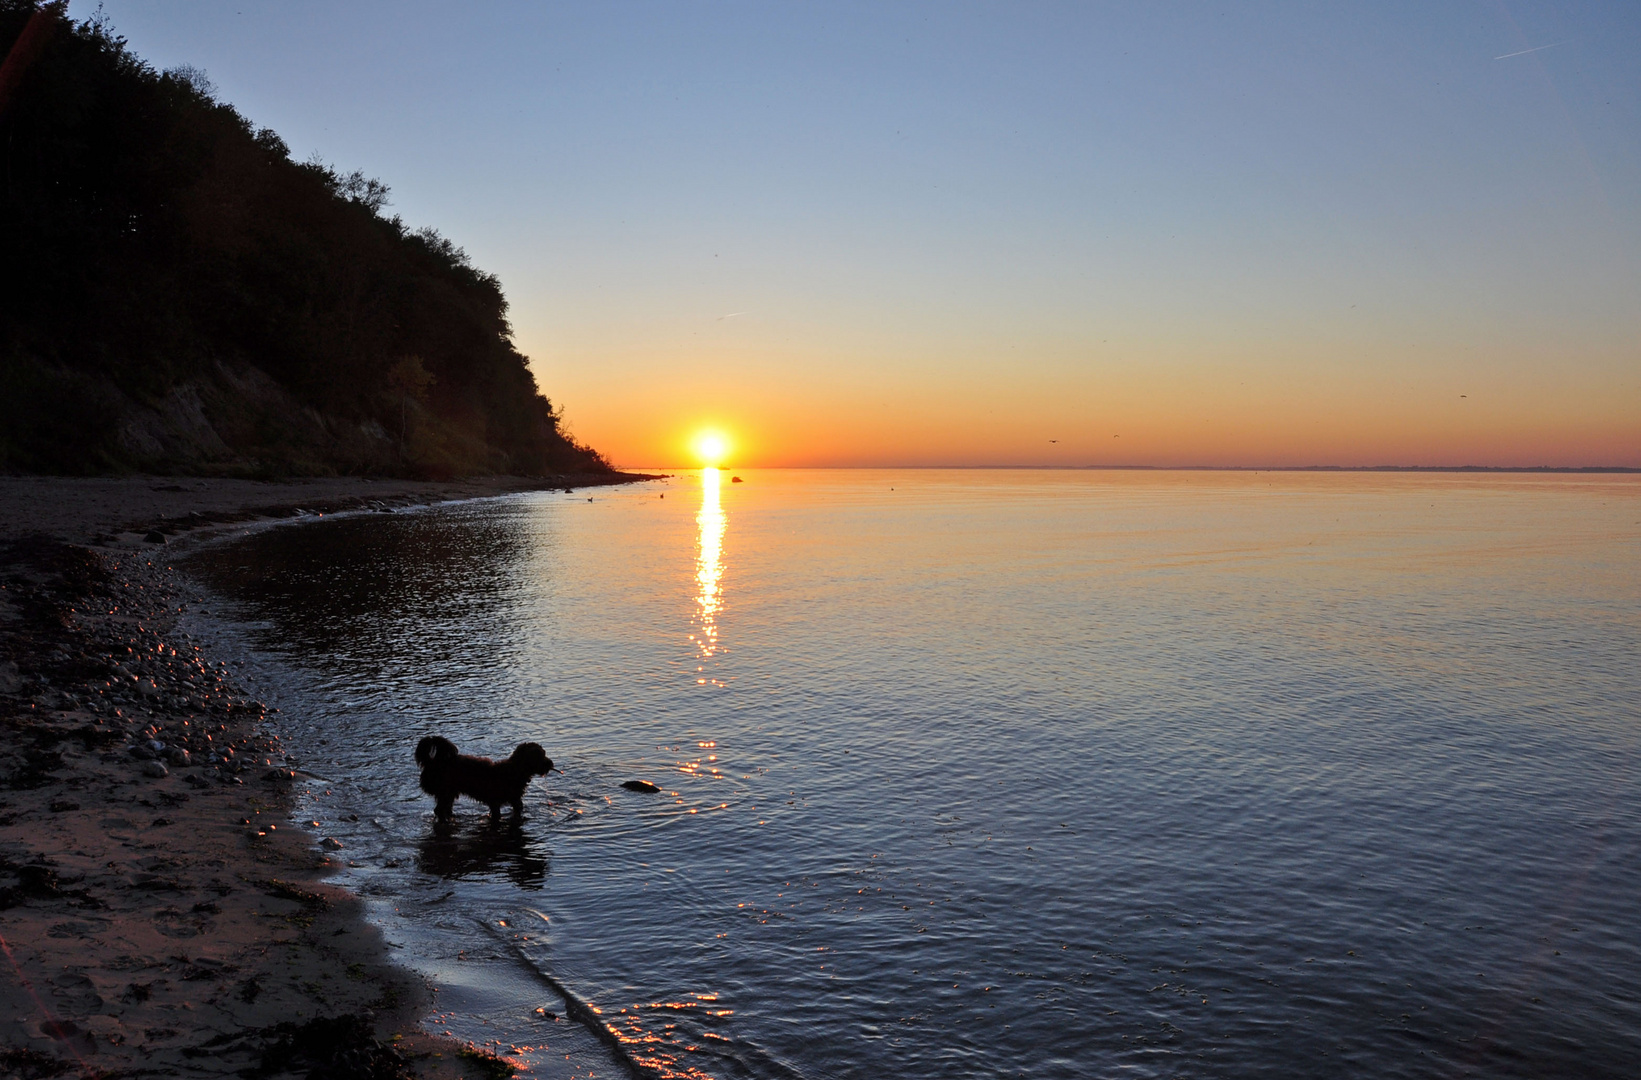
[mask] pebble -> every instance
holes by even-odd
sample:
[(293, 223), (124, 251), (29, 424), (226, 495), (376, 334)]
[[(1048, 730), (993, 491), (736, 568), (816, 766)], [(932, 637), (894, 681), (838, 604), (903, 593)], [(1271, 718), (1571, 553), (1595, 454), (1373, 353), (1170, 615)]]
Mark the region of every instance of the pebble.
[(334, 851), (342, 849), (344, 845), (332, 837), (326, 837), (320, 841), (320, 846), (328, 850)]
[(167, 776), (169, 771), (163, 763), (157, 760), (149, 760), (144, 762), (142, 769), (144, 775), (154, 778), (162, 778)]

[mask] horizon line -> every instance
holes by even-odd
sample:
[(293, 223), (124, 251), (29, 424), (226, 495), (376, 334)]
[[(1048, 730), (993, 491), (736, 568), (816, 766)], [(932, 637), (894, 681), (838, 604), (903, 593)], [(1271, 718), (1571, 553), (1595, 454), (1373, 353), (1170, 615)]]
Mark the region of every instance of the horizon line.
[[(748, 465), (733, 466), (750, 469), (916, 469), (939, 470), (1130, 471), (1309, 472), (1408, 472), (1600, 474), (1641, 474), (1641, 466), (1455, 465), (1304, 465), (1300, 466), (1104, 464), (1070, 465), (1048, 464), (891, 464), (865, 465)], [(695, 469), (712, 467), (729, 470), (732, 466), (670, 465), (620, 466), (617, 471), (635, 471), (643, 469)]]

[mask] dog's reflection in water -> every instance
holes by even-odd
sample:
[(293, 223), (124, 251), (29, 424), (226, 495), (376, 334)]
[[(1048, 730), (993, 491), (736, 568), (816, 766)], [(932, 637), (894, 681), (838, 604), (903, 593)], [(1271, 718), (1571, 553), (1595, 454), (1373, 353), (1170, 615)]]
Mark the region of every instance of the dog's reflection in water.
[(431, 830), (418, 844), (417, 867), (426, 873), (449, 879), (488, 877), (504, 877), (520, 887), (539, 890), (543, 888), (549, 867), (542, 842), (529, 836), (516, 817), (500, 822), (492, 822), (486, 819), (461, 823), (445, 820), (436, 821)]

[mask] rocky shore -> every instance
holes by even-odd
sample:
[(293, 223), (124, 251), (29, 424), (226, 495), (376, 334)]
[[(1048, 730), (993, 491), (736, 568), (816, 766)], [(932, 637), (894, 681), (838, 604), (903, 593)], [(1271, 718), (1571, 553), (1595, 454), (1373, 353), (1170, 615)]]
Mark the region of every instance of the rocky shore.
[(291, 823), (289, 788), (302, 777), (284, 757), (269, 710), (238, 681), (235, 661), (192, 640), (178, 622), (196, 596), (169, 564), (170, 545), (258, 518), (376, 509), (538, 487), (587, 486), (592, 477), (570, 477), (549, 482), (488, 479), (451, 484), (343, 480), (285, 484), (187, 479), (76, 480), (0, 477), (0, 721), (0, 928), (5, 956), (0, 988), (0, 1075), (30, 1079), (56, 1076), (499, 1076), (510, 1071), (505, 1062), (416, 1028), (429, 996), (418, 978), (391, 965), (381, 935), (363, 921), (357, 899), (322, 882), (337, 853), (317, 823)]

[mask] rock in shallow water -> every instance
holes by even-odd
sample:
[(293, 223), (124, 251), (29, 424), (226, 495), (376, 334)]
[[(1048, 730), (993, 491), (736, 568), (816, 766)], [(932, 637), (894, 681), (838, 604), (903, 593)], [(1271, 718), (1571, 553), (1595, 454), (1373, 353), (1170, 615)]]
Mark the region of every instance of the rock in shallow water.
[(630, 780), (619, 785), (626, 790), (645, 793), (659, 793), (660, 787), (646, 781), (638, 780)]

